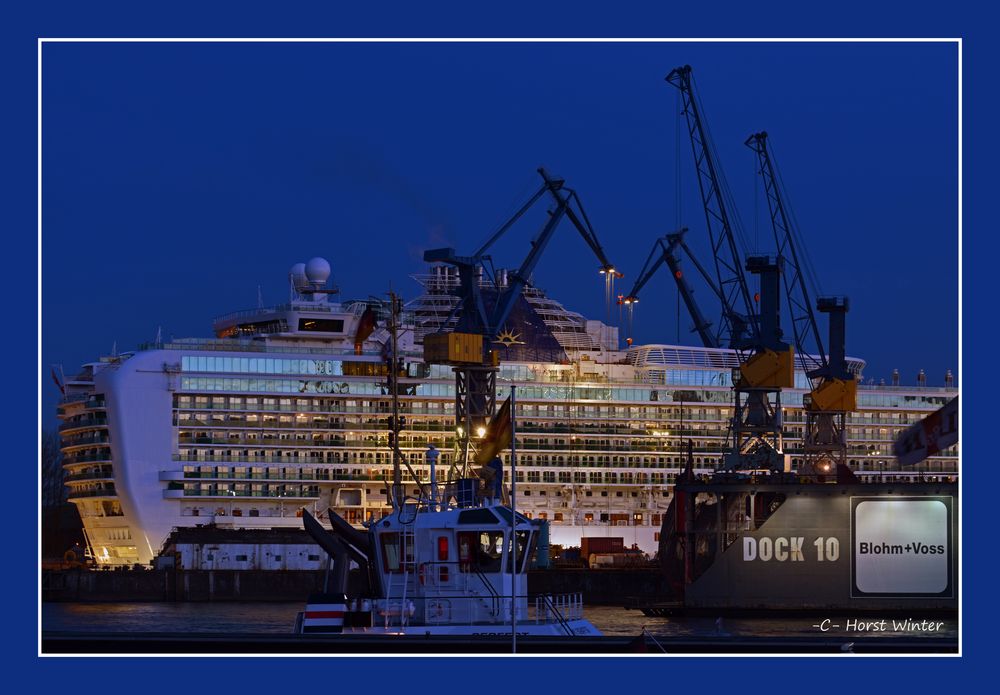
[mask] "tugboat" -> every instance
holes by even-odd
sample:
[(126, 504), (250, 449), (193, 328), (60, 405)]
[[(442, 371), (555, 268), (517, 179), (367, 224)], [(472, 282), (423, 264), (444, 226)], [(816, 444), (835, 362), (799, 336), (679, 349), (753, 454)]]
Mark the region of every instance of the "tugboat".
[[(602, 635), (584, 616), (581, 594), (526, 596), (526, 570), (545, 527), (488, 498), (462, 495), (447, 502), (411, 499), (363, 531), (354, 528), (333, 511), (328, 511), (332, 532), (304, 510), (304, 528), (332, 558), (326, 593), (310, 596), (305, 610), (297, 616), (295, 632), (302, 634), (331, 633), (402, 635), (461, 635), (491, 637), (541, 635), (561, 637)], [(457, 481), (460, 491), (471, 490), (475, 479)], [(356, 565), (359, 582), (348, 582), (350, 565)]]
[(435, 477), (438, 452), (432, 443), (427, 453), (430, 476), (429, 485), (419, 484), (419, 497), (404, 495), (398, 439), (400, 386), (395, 362), (401, 303), (392, 292), (390, 317), (391, 351), (386, 357), (388, 389), (393, 398), (389, 434), (393, 457), (393, 480), (387, 491), (393, 511), (359, 531), (331, 509), (325, 513), (332, 529), (328, 530), (303, 508), (304, 528), (330, 557), (324, 593), (310, 596), (305, 610), (297, 615), (294, 631), (298, 634), (464, 635), (484, 638), (510, 636), (516, 645), (517, 636), (600, 637), (601, 633), (584, 617), (581, 594), (528, 596), (526, 571), (541, 538), (543, 550), (548, 547), (547, 526), (543, 520), (534, 521), (514, 511), (516, 477), (512, 481), (508, 506), (499, 451), (510, 441), (512, 470), (515, 465), (514, 439), (515, 385), (509, 398), (483, 433), (483, 443), (479, 449), (477, 477), (460, 477), (439, 488)]

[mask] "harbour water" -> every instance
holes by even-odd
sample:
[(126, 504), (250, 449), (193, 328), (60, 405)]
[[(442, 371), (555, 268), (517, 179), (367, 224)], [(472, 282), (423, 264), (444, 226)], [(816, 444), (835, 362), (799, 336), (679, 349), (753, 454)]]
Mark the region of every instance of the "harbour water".
[[(885, 617), (836, 615), (768, 618), (648, 617), (638, 611), (609, 606), (594, 606), (585, 608), (585, 617), (607, 636), (637, 636), (644, 630), (655, 637), (779, 638), (819, 638), (842, 637), (846, 640), (863, 637), (890, 637), (958, 639), (958, 624), (956, 619), (917, 615)], [(297, 612), (303, 607), (301, 602), (260, 603), (221, 602), (217, 603), (120, 602), (116, 603), (44, 603), (42, 607), (42, 629), (46, 631), (112, 633), (147, 632), (188, 633), (243, 633), (290, 634)], [(933, 631), (920, 629), (922, 620), (926, 627), (935, 627)]]

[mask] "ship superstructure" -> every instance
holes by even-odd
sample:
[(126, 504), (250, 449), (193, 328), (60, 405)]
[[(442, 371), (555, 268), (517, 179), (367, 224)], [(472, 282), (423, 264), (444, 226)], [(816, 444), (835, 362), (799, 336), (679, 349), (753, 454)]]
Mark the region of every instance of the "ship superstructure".
[[(318, 515), (329, 508), (355, 526), (385, 514), (392, 453), (389, 440), (391, 399), (387, 384), (385, 308), (378, 300), (334, 302), (327, 262), (317, 259), (291, 269), (289, 302), (226, 315), (214, 321), (215, 338), (157, 342), (89, 364), (66, 383), (66, 396), (59, 406), (67, 487), (82, 516), (88, 543), (99, 565), (149, 563), (174, 528), (211, 524), (236, 528), (301, 527), (301, 509)], [(497, 399), (507, 398), (510, 384), (517, 384), (517, 509), (531, 519), (548, 521), (552, 544), (579, 545), (583, 536), (617, 536), (653, 555), (676, 478), (685, 466), (687, 440), (692, 440), (695, 475), (706, 475), (716, 470), (727, 448), (732, 410), (732, 371), (739, 361), (732, 350), (668, 345), (644, 345), (618, 351), (617, 328), (586, 319), (530, 285), (512, 314), (510, 330), (520, 336), (498, 368)], [(407, 304), (398, 352), (402, 359), (399, 446), (404, 458), (420, 479), (428, 480), (426, 453), (431, 443), (441, 452), (437, 471), (447, 471), (455, 456), (455, 380), (451, 367), (424, 363), (421, 337), (445, 324), (453, 306), (451, 267), (435, 266), (418, 278), (425, 292)], [(956, 388), (861, 384), (857, 411), (848, 417), (849, 465), (862, 480), (953, 479), (958, 473), (955, 447), (906, 470), (894, 467), (891, 451), (898, 432), (956, 396)], [(785, 447), (793, 467), (800, 465), (808, 379), (796, 366), (795, 387), (783, 393)], [(419, 494), (415, 479), (404, 470), (406, 493)], [(848, 358), (849, 370), (860, 378), (864, 361)]]

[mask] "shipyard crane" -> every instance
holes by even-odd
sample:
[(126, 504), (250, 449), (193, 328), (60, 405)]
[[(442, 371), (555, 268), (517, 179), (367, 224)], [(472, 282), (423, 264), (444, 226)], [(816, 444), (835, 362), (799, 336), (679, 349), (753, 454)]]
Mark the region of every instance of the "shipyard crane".
[[(504, 344), (500, 334), (560, 222), (567, 217), (597, 257), (601, 274), (616, 274), (615, 268), (606, 257), (576, 192), (566, 186), (563, 179), (551, 175), (543, 167), (537, 170), (543, 180), (541, 187), (472, 256), (458, 256), (452, 247), (425, 251), (424, 261), (449, 264), (458, 268), (460, 301), (443, 326), (447, 326), (456, 312), (460, 312), (455, 330), (428, 334), (424, 338), (424, 358), (427, 363), (452, 365), (455, 373), (456, 435), (464, 478), (470, 463), (473, 434), (482, 440), (488, 433), (487, 427), (496, 411), (496, 376), (501, 355), (496, 343)], [(518, 269), (507, 273), (506, 285), (495, 282), (495, 292), (483, 293), (481, 278), (491, 276), (484, 265), (491, 260), (487, 252), (528, 210), (548, 195), (554, 204), (542, 229), (532, 241), (530, 251)]]
[(711, 330), (712, 322), (705, 317), (694, 298), (692, 288), (680, 266), (680, 259), (677, 254), (679, 248), (683, 250), (701, 274), (708, 285), (720, 300), (724, 302), (724, 298), (716, 287), (707, 271), (692, 253), (684, 240), (687, 228), (681, 229), (656, 240), (644, 265), (631, 291), (622, 300), (628, 310), (628, 332), (627, 343), (631, 345), (632, 322), (634, 307), (639, 301), (639, 293), (660, 267), (666, 264), (677, 284), (678, 290), (693, 321), (693, 331), (698, 333), (704, 347), (715, 348), (719, 347), (717, 336)]
[[(766, 132), (757, 132), (747, 138), (745, 144), (756, 153), (778, 254), (785, 259), (786, 270), (784, 287), (791, 316), (795, 345), (799, 353), (802, 367), (811, 381), (811, 392), (804, 397), (806, 420), (803, 442), (805, 463), (801, 471), (808, 474), (822, 474), (835, 469), (838, 464), (847, 464), (846, 415), (856, 409), (857, 382), (847, 367), (845, 350), (846, 322), (849, 300), (845, 297), (818, 297), (816, 309), (829, 315), (829, 356), (825, 350), (811, 302), (803, 263), (795, 240), (798, 235), (786, 205), (786, 194), (782, 189), (780, 176), (768, 147)], [(818, 364), (807, 364), (806, 339), (810, 334), (815, 344)]]
[[(783, 453), (781, 390), (794, 386), (794, 349), (782, 339), (780, 324), (780, 282), (784, 261), (783, 257), (751, 256), (742, 265), (727, 204), (729, 198), (693, 85), (691, 66), (682, 66), (671, 71), (665, 80), (680, 91), (710, 241), (715, 262), (716, 280), (708, 283), (721, 300), (722, 320), (715, 336), (715, 346), (726, 344), (737, 352), (740, 364), (733, 372), (734, 408), (732, 423), (732, 448), (723, 461), (725, 469), (749, 469), (786, 470), (787, 458)], [(759, 306), (754, 306), (743, 269), (760, 277)], [(695, 324), (699, 323), (698, 313), (692, 313)]]
[(747, 338), (755, 333), (753, 306), (749, 289), (744, 275), (727, 205), (726, 189), (693, 87), (692, 68), (687, 65), (672, 70), (665, 80), (680, 91), (697, 177), (716, 273), (715, 287), (724, 300), (722, 304), (722, 319), (717, 329), (715, 342), (733, 348), (745, 348)]

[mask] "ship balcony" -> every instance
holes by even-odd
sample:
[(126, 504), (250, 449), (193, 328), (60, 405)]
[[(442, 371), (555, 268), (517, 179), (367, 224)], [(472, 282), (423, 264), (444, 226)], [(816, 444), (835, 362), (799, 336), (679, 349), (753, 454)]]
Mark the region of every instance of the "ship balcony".
[[(212, 430), (223, 428), (236, 431), (249, 430), (253, 432), (298, 430), (317, 434), (330, 431), (363, 432), (367, 431), (384, 432), (389, 425), (385, 422), (372, 422), (358, 423), (344, 422), (308, 421), (283, 423), (271, 421), (249, 422), (241, 418), (230, 418), (202, 421), (195, 419), (175, 419), (175, 426), (199, 430)], [(563, 434), (594, 436), (603, 435), (639, 437), (665, 437), (664, 431), (680, 432), (681, 420), (663, 420), (661, 426), (609, 425), (595, 424), (584, 415), (560, 419), (559, 424), (550, 425), (530, 423), (518, 425), (518, 434), (554, 435)], [(402, 429), (402, 433), (452, 433), (455, 428), (453, 424), (427, 423), (417, 420), (408, 422)], [(683, 419), (683, 423), (690, 425), (696, 423), (716, 424), (721, 428), (728, 424), (728, 419), (721, 417), (693, 417)], [(196, 443), (222, 443), (218, 437), (200, 437)], [(184, 435), (184, 442), (191, 443), (191, 435)], [(686, 427), (685, 432), (697, 432)], [(786, 421), (786, 424), (803, 424)], [(572, 421), (579, 416), (580, 422)], [(440, 418), (442, 413), (435, 413)]]
[(300, 500), (314, 500), (319, 498), (319, 492), (299, 491), (265, 491), (249, 490), (245, 491), (209, 490), (199, 490), (179, 489), (172, 487), (163, 490), (164, 499), (195, 498), (226, 500), (233, 501), (238, 500), (263, 499), (295, 501)]
[(103, 489), (93, 489), (71, 490), (68, 493), (68, 499), (89, 498), (101, 497), (110, 498), (117, 498), (117, 494), (113, 484)]
[(89, 455), (69, 456), (64, 456), (60, 464), (65, 468), (78, 465), (98, 463), (111, 463), (111, 458), (110, 453), (107, 449), (103, 449), (101, 453)]
[(60, 425), (58, 429), (59, 433), (62, 434), (78, 430), (82, 430), (100, 428), (107, 428), (107, 423), (106, 418), (100, 418), (86, 417), (66, 422)]
[[(328, 440), (267, 438), (249, 439), (245, 438), (203, 437), (191, 438), (178, 438), (178, 444), (183, 447), (196, 446), (213, 446), (299, 448), (368, 449), (386, 444), (384, 437), (364, 439), (352, 438), (337, 438)], [(584, 439), (577, 442), (562, 440), (553, 442), (533, 440), (526, 436), (523, 440), (519, 437), (518, 447), (532, 451), (612, 452), (617, 453), (640, 452), (653, 453), (676, 449), (677, 445), (668, 443), (665, 437), (649, 438), (654, 441), (640, 443), (631, 438), (626, 442), (611, 444), (589, 442)], [(717, 432), (691, 431), (684, 430), (670, 435), (679, 438), (694, 438), (700, 440), (713, 440), (721, 442), (726, 440), (726, 433), (721, 430)], [(426, 446), (426, 442), (401, 437), (400, 447), (405, 450), (423, 450)]]
[(100, 431), (91, 434), (64, 439), (60, 448), (64, 451), (70, 449), (85, 446), (108, 444), (110, 443), (110, 439), (106, 431)]
[(180, 481), (210, 481), (215, 480), (227, 482), (232, 480), (243, 481), (272, 481), (278, 483), (287, 483), (325, 481), (338, 481), (342, 479), (337, 476), (332, 476), (328, 473), (321, 473), (310, 468), (303, 468), (298, 471), (298, 475), (293, 477), (278, 471), (270, 470), (266, 473), (261, 473), (249, 471), (245, 473), (210, 471), (160, 471), (158, 480), (171, 482)]
[(114, 478), (113, 470), (109, 467), (95, 470), (87, 470), (66, 475), (63, 482), (70, 483), (85, 481), (98, 481), (113, 482)]

